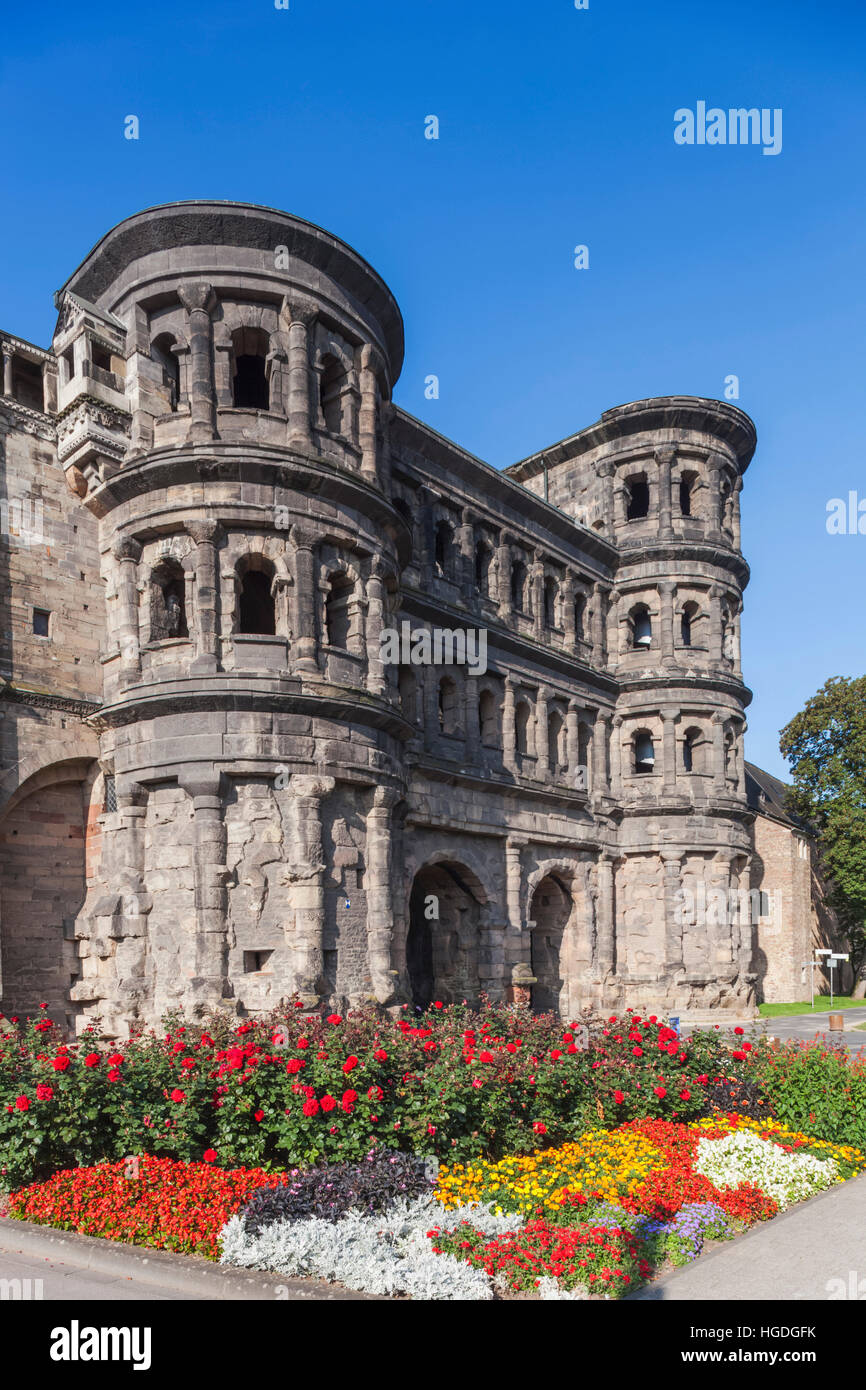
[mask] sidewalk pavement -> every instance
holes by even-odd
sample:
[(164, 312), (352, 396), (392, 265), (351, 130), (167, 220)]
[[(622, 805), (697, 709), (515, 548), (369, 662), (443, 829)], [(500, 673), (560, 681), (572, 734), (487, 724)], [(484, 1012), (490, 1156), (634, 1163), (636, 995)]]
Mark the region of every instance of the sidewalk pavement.
[[(819, 1035), (825, 1035), (827, 1040), (835, 1045), (847, 1046), (854, 1054), (866, 1048), (866, 1031), (857, 1031), (852, 1025), (866, 1022), (866, 1005), (862, 1008), (853, 1008), (818, 1013), (753, 1019), (725, 1019), (722, 1025), (724, 1032), (739, 1025), (748, 1031), (757, 1024), (763, 1031), (784, 1041), (789, 1040), (812, 1041)], [(830, 1012), (840, 1012), (846, 1025), (843, 1032), (829, 1032)], [(695, 1030), (692, 1026), (684, 1022), (682, 1031), (685, 1036)]]
[[(26, 1221), (0, 1219), (0, 1298), (9, 1297), (5, 1280), (43, 1280), (39, 1297), (48, 1300), (196, 1300), (345, 1301), (366, 1300), (376, 1297), (312, 1280), (298, 1280), (263, 1272), (237, 1269), (212, 1263), (201, 1257), (184, 1256), (58, 1230)], [(30, 1285), (28, 1297), (36, 1297)]]
[(729, 1242), (717, 1243), (698, 1259), (629, 1296), (626, 1301), (817, 1301), (866, 1299), (866, 1173), (794, 1207)]

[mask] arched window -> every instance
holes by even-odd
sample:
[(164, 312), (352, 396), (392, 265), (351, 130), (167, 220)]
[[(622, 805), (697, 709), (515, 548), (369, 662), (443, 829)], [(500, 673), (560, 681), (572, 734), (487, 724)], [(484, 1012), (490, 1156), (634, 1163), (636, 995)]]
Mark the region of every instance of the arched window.
[(483, 595), (490, 597), (490, 576), (492, 557), (492, 550), (483, 540), (476, 545), (475, 556), (475, 582), (477, 590)]
[(325, 615), (326, 623), (326, 639), (327, 645), (344, 650), (348, 649), (351, 620), (350, 604), (354, 594), (354, 582), (344, 571), (337, 571), (329, 576)]
[(175, 560), (164, 560), (154, 569), (151, 578), (150, 613), (150, 641), (188, 638), (188, 631), (185, 604), (185, 579), (182, 567)]
[(237, 633), (249, 635), (274, 635), (276, 630), (275, 605), (272, 589), (273, 569), (262, 561), (262, 567), (246, 568), (240, 576), (240, 585)]
[(564, 720), (558, 712), (552, 711), (548, 718), (548, 760), (551, 772), (555, 774), (564, 769), (566, 765), (565, 727)]
[(521, 613), (528, 612), (527, 595), (528, 569), (521, 560), (516, 560), (512, 566), (511, 577), (511, 600), (512, 608)]
[(332, 354), (327, 354), (323, 357), (320, 381), (320, 403), (326, 431), (333, 435), (341, 435), (343, 426), (343, 396), (348, 384), (348, 375), (339, 359)]
[(647, 731), (639, 731), (634, 735), (633, 746), (633, 769), (635, 774), (648, 774), (653, 772), (655, 763), (654, 746), (652, 735)]
[(627, 500), (626, 509), (627, 521), (646, 518), (649, 512), (649, 485), (643, 475), (639, 475), (628, 481), (626, 496)]
[(559, 610), (559, 587), (555, 577), (547, 576), (544, 581), (543, 597), (544, 605), (544, 620), (545, 626), (552, 629), (558, 627)]
[(703, 744), (701, 731), (697, 728), (690, 728), (685, 731), (683, 742), (683, 767), (686, 772), (693, 772), (697, 773), (702, 771), (702, 750)]
[(455, 681), (450, 677), (445, 676), (439, 681), (438, 706), (438, 714), (440, 730), (443, 735), (454, 736), (460, 732), (458, 688)]
[(493, 691), (483, 689), (479, 697), (478, 710), (481, 744), (486, 747), (495, 748), (500, 747), (499, 716), (497, 701)]
[(679, 502), (681, 515), (690, 518), (693, 514), (693, 496), (695, 485), (697, 481), (697, 475), (693, 472), (684, 472), (681, 476), (679, 484)]
[(233, 364), (233, 403), (236, 408), (269, 410), (270, 395), (266, 369), (266, 361), (269, 348), (269, 339), (264, 330), (255, 328), (238, 329), (232, 334)]
[(586, 595), (579, 594), (575, 597), (574, 604), (574, 615), (575, 637), (577, 641), (582, 641), (585, 637), (585, 630), (587, 603)]
[(652, 644), (652, 625), (650, 612), (646, 605), (638, 605), (631, 611), (632, 637), (632, 648), (643, 650), (650, 648)]
[(404, 667), (399, 671), (398, 688), (401, 711), (405, 718), (414, 725), (417, 721), (417, 682), (414, 673), (408, 667)]
[(165, 332), (154, 339), (151, 348), (151, 358), (162, 368), (163, 387), (167, 391), (171, 412), (177, 411), (180, 394), (180, 365), (176, 350), (176, 339), (171, 333)]
[(515, 725), (516, 747), (518, 754), (527, 755), (531, 754), (531, 711), (528, 702), (521, 701), (516, 705), (515, 716)]
[(683, 605), (681, 620), (681, 631), (682, 645), (687, 648), (692, 645), (694, 634), (694, 625), (699, 613), (698, 605), (694, 602), (690, 601)]
[(436, 569), (441, 577), (448, 577), (450, 573), (453, 541), (452, 528), (446, 520), (441, 520), (436, 524), (434, 540), (434, 560)]

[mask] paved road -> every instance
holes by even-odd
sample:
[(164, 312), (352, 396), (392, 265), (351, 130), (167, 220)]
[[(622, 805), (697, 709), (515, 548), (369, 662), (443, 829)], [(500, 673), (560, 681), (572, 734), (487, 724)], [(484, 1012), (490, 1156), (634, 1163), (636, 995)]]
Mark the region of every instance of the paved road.
[(816, 1197), (760, 1225), (729, 1243), (720, 1243), (697, 1260), (630, 1296), (630, 1301), (709, 1301), (722, 1300), (751, 1301), (839, 1301), (866, 1300), (866, 1174)]
[[(130, 1275), (113, 1274), (84, 1268), (80, 1265), (52, 1258), (21, 1254), (0, 1250), (0, 1302), (12, 1298), (37, 1301), (172, 1301), (206, 1301), (205, 1295), (173, 1287), (165, 1287), (143, 1282)], [(14, 1285), (7, 1281), (21, 1281)]]
[[(862, 1008), (851, 1008), (840, 1011), (847, 1027), (842, 1033), (831, 1033), (829, 1027), (830, 1012), (757, 1019), (758, 1026), (769, 1035), (784, 1040), (797, 1040), (810, 1041), (821, 1033), (835, 1044), (841, 1043), (857, 1053), (866, 1048), (866, 1031), (858, 1031), (851, 1025), (866, 1022), (866, 1005)], [(748, 1030), (755, 1026), (755, 1020), (733, 1019), (725, 1022), (725, 1029), (740, 1025)], [(685, 1024), (682, 1031), (687, 1034), (694, 1030)]]

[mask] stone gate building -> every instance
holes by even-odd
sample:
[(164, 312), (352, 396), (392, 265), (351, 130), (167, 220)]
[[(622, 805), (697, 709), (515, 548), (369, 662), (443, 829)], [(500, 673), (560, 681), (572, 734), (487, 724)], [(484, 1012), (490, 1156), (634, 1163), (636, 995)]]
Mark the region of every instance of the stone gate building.
[[(739, 622), (748, 570), (740, 552), (739, 500), (756, 437), (748, 416), (722, 402), (673, 396), (607, 410), (599, 422), (499, 473), (391, 403), (404, 352), (401, 313), (385, 283), (348, 245), (297, 217), (248, 204), (193, 202), (148, 209), (110, 230), (55, 296), (59, 323), (49, 352), (4, 332), (0, 436), (3, 524), (0, 834), (0, 1000), (7, 1013), (48, 1006), (73, 1028), (98, 1015), (114, 1035), (172, 1009), (229, 1003), (253, 1016), (298, 993), (308, 1006), (347, 1007), (372, 997), (384, 1006), (531, 991), (533, 1005), (573, 1015), (584, 1004), (652, 1006), (683, 1012), (752, 1006), (758, 928), (747, 913), (691, 911), (701, 892), (748, 899), (755, 813), (747, 798)], [(442, 630), (457, 649), (467, 630), (485, 635), (486, 669), (384, 661), (382, 634)]]

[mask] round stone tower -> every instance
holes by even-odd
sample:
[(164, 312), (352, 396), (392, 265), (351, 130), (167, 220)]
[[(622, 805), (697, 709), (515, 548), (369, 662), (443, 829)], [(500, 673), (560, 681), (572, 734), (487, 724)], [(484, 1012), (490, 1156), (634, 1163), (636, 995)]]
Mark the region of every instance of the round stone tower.
[[(244, 1010), (260, 1011), (298, 991), (309, 1007), (341, 994), (394, 1001), (389, 884), (396, 833), (392, 812), (404, 792), (400, 741), (410, 736), (390, 675), (379, 662), (379, 634), (396, 603), (397, 579), (411, 545), (406, 521), (389, 502), (389, 399), (404, 353), (401, 315), (385, 283), (349, 246), (307, 222), (273, 210), (236, 203), (191, 202), (153, 208), (121, 222), (102, 239), (55, 297), (60, 316), (54, 347), (60, 366), (58, 452), (71, 487), (98, 518), (107, 615), (103, 708), (97, 720), (105, 788), (100, 864), (75, 927), (83, 966), (71, 993), (85, 1016), (98, 1013), (115, 1032), (174, 1007), (207, 1007), (229, 999)], [(355, 891), (330, 902), (324, 866), (335, 859), (348, 870), (361, 863)]]

